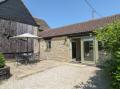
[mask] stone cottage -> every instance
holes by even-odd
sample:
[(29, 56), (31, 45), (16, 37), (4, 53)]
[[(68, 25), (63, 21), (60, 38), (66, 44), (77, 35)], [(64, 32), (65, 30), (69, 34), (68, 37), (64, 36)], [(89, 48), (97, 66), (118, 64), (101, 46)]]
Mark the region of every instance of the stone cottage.
[(90, 63), (94, 64), (100, 62), (107, 56), (103, 50), (102, 47), (102, 43), (97, 41), (97, 40), (93, 32), (95, 30), (98, 28), (102, 28), (104, 26), (113, 22), (117, 20), (120, 20), (120, 15), (113, 15), (115, 16), (106, 17), (99, 19), (89, 21), (81, 23), (71, 25), (58, 28), (46, 30), (40, 33), (39, 36), (43, 38), (40, 42), (40, 55), (41, 59), (46, 60), (46, 59), (64, 61), (69, 62), (73, 61), (75, 62)]

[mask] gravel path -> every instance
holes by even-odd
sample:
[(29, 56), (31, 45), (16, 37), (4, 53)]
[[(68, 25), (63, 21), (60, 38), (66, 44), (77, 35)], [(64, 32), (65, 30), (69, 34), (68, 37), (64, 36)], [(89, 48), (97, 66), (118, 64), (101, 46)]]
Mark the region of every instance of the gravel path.
[[(13, 80), (15, 81), (9, 80), (0, 85), (0, 89), (108, 89), (106, 88), (105, 88), (105, 84), (102, 78), (100, 77), (99, 73), (100, 69), (99, 68), (77, 64), (64, 64), (59, 66), (58, 66), (51, 69), (46, 70), (46, 71), (35, 74), (24, 78), (20, 80)], [(101, 85), (103, 85), (104, 83), (104, 86)]]

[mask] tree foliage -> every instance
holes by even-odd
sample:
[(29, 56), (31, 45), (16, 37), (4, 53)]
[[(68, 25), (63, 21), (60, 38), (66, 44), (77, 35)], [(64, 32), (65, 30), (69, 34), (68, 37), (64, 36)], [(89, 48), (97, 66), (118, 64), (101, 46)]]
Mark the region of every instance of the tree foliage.
[(117, 22), (113, 22), (113, 23), (106, 26), (102, 28), (96, 30), (95, 32), (98, 40), (103, 42), (104, 46), (104, 48), (103, 46), (104, 50), (110, 54), (111, 54), (111, 59), (106, 61), (105, 64), (105, 69), (106, 71), (109, 75), (112, 81), (111, 84), (111, 88), (114, 89), (120, 89), (120, 23), (118, 20)]
[(96, 30), (97, 38), (98, 40), (103, 42), (104, 43), (104, 47), (107, 52), (113, 52), (119, 49), (117, 48), (120, 48), (120, 22), (115, 22), (113, 23), (108, 25), (100, 29), (98, 29)]

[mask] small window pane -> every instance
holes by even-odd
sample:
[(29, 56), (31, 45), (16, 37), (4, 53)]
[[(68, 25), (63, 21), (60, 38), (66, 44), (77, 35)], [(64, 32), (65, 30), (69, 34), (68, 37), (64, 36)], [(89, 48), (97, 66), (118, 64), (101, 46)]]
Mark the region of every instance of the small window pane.
[(51, 48), (51, 40), (46, 40), (46, 44), (48, 50), (49, 49)]

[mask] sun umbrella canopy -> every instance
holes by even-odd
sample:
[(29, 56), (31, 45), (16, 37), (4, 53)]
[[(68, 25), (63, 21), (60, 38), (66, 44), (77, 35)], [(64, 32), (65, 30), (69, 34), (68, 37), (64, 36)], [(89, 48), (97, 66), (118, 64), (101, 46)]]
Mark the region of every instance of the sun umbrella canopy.
[(23, 34), (11, 37), (12, 40), (12, 38), (15, 39), (26, 39), (27, 43), (27, 49), (26, 47), (27, 51), (27, 56), (29, 52), (29, 51), (28, 47), (29, 49), (29, 39), (33, 40), (34, 39), (38, 39), (42, 38), (35, 35), (29, 33), (25, 33)]
[(25, 33), (23, 34), (11, 37), (12, 38), (32, 38), (36, 39), (41, 38), (35, 35), (33, 35), (29, 33)]

